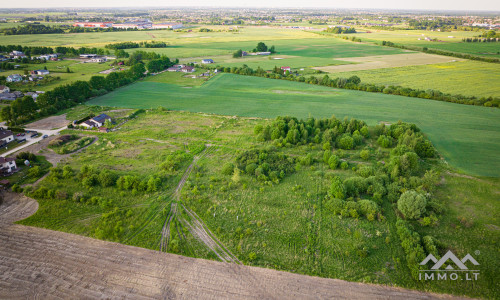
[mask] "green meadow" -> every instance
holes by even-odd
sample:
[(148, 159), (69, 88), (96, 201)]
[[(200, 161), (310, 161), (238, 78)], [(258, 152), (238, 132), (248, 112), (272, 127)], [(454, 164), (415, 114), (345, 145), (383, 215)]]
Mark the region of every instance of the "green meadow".
[(288, 115), (304, 118), (309, 116), (324, 117), (335, 115), (340, 118), (346, 116), (359, 118), (372, 125), (382, 121), (393, 122), (400, 120), (417, 124), (427, 135), (447, 161), (455, 167), (470, 174), (488, 176), (499, 176), (500, 158), (496, 155), (500, 142), (500, 111), (496, 109), (463, 105), (437, 101), (397, 96), (336, 89), (293, 82), (227, 74), (221, 74), (199, 87), (185, 87), (173, 84), (154, 82), (142, 82), (133, 84), (92, 100), (87, 104), (129, 108), (150, 108), (163, 107), (174, 110), (252, 117), (274, 118), (279, 115)]
[(500, 97), (500, 67), (496, 64), (467, 60), (447, 63), (389, 68), (337, 73), (333, 76), (349, 77), (354, 75), (359, 76), (363, 83), (372, 83), (380, 85), (397, 85), (408, 87), (423, 89), (433, 89), (452, 94), (459, 94), (480, 97)]

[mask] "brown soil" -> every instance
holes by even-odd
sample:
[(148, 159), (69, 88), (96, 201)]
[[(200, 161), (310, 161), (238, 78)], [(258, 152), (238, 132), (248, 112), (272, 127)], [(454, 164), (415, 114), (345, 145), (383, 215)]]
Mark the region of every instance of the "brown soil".
[(48, 117), (41, 120), (36, 121), (25, 126), (27, 128), (31, 128), (45, 130), (50, 130), (63, 127), (69, 124), (70, 123), (66, 118), (66, 114), (62, 114), (64, 115), (54, 116)]
[(12, 224), (15, 220), (26, 217), (35, 212), (38, 206), (36, 201), (16, 194), (9, 193), (0, 208), (0, 299), (78, 299), (82, 298), (95, 299), (231, 299), (279, 298), (290, 299), (334, 299), (423, 299), (450, 298), (450, 296), (432, 294), (386, 286), (347, 282), (340, 280), (314, 277), (266, 269), (185, 257), (110, 242), (102, 241), (66, 233)]
[(463, 60), (458, 58), (422, 53), (407, 53), (403, 54), (386, 55), (376, 56), (357, 57), (347, 58), (338, 58), (335, 60), (341, 60), (355, 63), (353, 64), (339, 65), (319, 67), (314, 67), (313, 69), (321, 70), (327, 72), (342, 72), (366, 70), (385, 68), (403, 67), (408, 66), (432, 64), (443, 63)]

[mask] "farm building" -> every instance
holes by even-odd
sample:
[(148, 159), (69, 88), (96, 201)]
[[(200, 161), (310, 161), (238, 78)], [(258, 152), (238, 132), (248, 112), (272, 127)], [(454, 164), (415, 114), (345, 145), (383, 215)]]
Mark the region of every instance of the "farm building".
[(83, 58), (94, 58), (99, 56), (96, 54), (80, 54), (80, 56), (78, 57)]
[(93, 58), (89, 61), (94, 62), (100, 63), (108, 61), (107, 60), (107, 58), (105, 57), (95, 57)]
[(23, 80), (21, 76), (18, 74), (14, 74), (7, 76), (6, 81), (9, 82), (19, 82)]
[(183, 24), (181, 23), (163, 23), (161, 24), (152, 24), (152, 29), (178, 29), (183, 27)]
[(17, 167), (15, 160), (15, 158), (10, 158), (0, 157), (0, 173), (4, 174), (2, 175), (7, 175), (13, 172)]
[(110, 27), (114, 24), (111, 22), (76, 22), (72, 25), (75, 27), (79, 27), (96, 28), (105, 28)]
[(113, 29), (114, 28), (131, 29), (133, 28), (134, 30), (135, 28), (140, 29), (148, 29), (152, 28), (152, 23), (149, 21), (140, 21), (138, 22), (133, 22), (116, 24), (112, 24)]
[(43, 55), (36, 57), (41, 60), (42, 59), (47, 60), (51, 60), (55, 58), (56, 60), (58, 57), (58, 55), (56, 54), (45, 54), (47, 55)]
[(211, 64), (215, 62), (211, 59), (203, 59), (202, 62), (204, 64)]

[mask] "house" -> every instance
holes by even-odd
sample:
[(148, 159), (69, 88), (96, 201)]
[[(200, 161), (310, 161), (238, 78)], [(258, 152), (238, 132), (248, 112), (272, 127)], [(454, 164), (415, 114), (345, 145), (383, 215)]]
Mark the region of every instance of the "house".
[(10, 88), (4, 85), (0, 85), (0, 93), (8, 93), (10, 92)]
[(44, 75), (48, 75), (50, 72), (47, 70), (36, 70), (32, 72), (34, 73), (32, 74), (42, 75), (42, 76)]
[(47, 55), (43, 55), (36, 57), (41, 60), (43, 59), (48, 61), (49, 60), (53, 60), (54, 58), (57, 59), (58, 55), (56, 54), (45, 54)]
[(177, 72), (181, 69), (180, 68), (173, 66), (171, 67), (170, 67), (166, 70), (169, 72)]
[(105, 114), (100, 114), (100, 115), (90, 119), (80, 124), (82, 126), (90, 128), (97, 127), (102, 127), (108, 119), (110, 122), (112, 118)]
[(181, 68), (181, 72), (187, 73), (191, 73), (196, 71), (196, 69), (194, 67), (190, 66), (185, 66)]
[(14, 51), (16, 50), (12, 51), (9, 55), (14, 58), (19, 58), (26, 57), (26, 56), (23, 52), (19, 51)]
[(3, 127), (0, 127), (0, 143), (4, 142), (7, 143), (8, 143), (14, 140), (14, 136), (12, 131), (4, 129)]
[(100, 63), (108, 61), (107, 60), (107, 58), (105, 57), (95, 57), (93, 58), (89, 61), (94, 62)]
[(211, 64), (215, 62), (211, 59), (203, 59), (202, 62), (202, 64)]
[(10, 158), (0, 157), (0, 172), (4, 174), (5, 175), (12, 173), (17, 167), (15, 160), (15, 158)]
[(288, 66), (282, 66), (281, 69), (285, 74), (286, 71), (291, 72), (291, 68)]
[(242, 51), (242, 56), (247, 56), (248, 54), (248, 52), (244, 51)]
[(12, 101), (17, 99), (16, 95), (12, 93), (0, 93), (0, 100), (7, 100)]
[(94, 58), (99, 56), (96, 54), (80, 54), (80, 56), (78, 57), (83, 58), (88, 58), (86, 59), (90, 58)]
[(6, 81), (9, 82), (19, 82), (23, 80), (21, 76), (18, 74), (14, 74), (7, 76)]

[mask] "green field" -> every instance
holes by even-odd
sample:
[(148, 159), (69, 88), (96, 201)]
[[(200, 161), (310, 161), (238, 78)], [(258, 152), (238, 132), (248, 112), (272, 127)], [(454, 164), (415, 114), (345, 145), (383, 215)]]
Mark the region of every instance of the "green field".
[[(331, 170), (323, 161), (323, 150), (321, 144), (309, 143), (278, 148), (279, 152), (299, 160), (310, 154), (314, 159), (311, 165), (296, 164), (295, 170), (278, 182), (258, 180), (255, 175), (244, 173), (237, 179), (222, 172), (224, 166), (249, 149), (270, 149), (272, 142), (260, 142), (254, 133), (254, 126), (270, 124), (270, 120), (242, 118), (157, 110), (148, 110), (123, 125), (120, 130), (106, 134), (91, 132), (100, 139), (63, 165), (71, 171), (66, 175), (57, 174), (56, 167), (31, 196), (38, 200), (40, 207), (34, 215), (20, 223), (158, 250), (161, 230), (170, 210), (173, 192), (194, 155), (202, 156), (182, 189), (178, 202), (195, 211), (222, 243), (245, 264), (311, 275), (472, 296), (492, 297), (499, 290), (493, 278), (498, 265), (497, 218), (489, 213), (498, 209), (498, 201), (491, 201), (499, 184), (498, 179), (468, 179), (449, 173), (449, 168), (438, 159), (422, 159), (422, 167), (439, 169), (443, 176), (433, 198), (438, 203), (446, 203), (446, 210), (439, 214), (439, 223), (431, 227), (424, 227), (414, 220), (415, 230), (422, 235), (431, 235), (442, 244), (440, 253), (450, 248), (461, 257), (470, 251), (481, 250), (481, 277), (473, 286), (465, 282), (422, 282), (411, 277), (406, 258), (395, 228), (396, 215), (390, 201), (386, 197), (380, 202), (383, 218), (369, 221), (364, 216), (356, 217), (334, 215), (329, 208), (327, 192), (334, 176), (348, 178), (358, 174), (353, 168)], [(184, 225), (174, 222), (170, 234), (172, 241), (168, 249), (171, 253), (217, 260), (216, 256), (194, 238)], [(360, 168), (387, 159), (391, 149), (378, 149), (373, 135), (355, 149), (343, 151), (343, 159), (352, 167)], [(116, 185), (104, 186), (99, 183), (89, 183), (88, 178), (96, 176), (100, 179), (103, 171), (120, 176), (136, 176), (140, 181), (153, 177), (162, 179), (156, 190), (125, 189)], [(162, 164), (173, 156), (179, 159), (172, 170)], [(206, 156), (199, 154), (208, 141), (215, 146)], [(473, 226), (460, 226), (459, 216), (475, 222)], [(360, 158), (360, 149), (370, 149), (370, 158), (366, 160)], [(55, 192), (57, 197), (46, 196), (47, 191)], [(372, 199), (367, 195), (363, 195), (361, 200)], [(184, 218), (181, 212), (174, 220)], [(71, 129), (62, 134), (72, 134)]]
[(177, 85), (165, 83), (145, 82), (130, 85), (108, 94), (91, 100), (87, 104), (132, 108), (155, 108), (161, 106), (169, 109), (211, 113), (225, 115), (233, 115), (272, 118), (278, 115), (290, 115), (304, 118), (310, 115), (318, 117), (326, 117), (334, 114), (338, 117), (348, 116), (362, 119), (372, 125), (381, 121), (392, 122), (402, 120), (415, 123), (424, 130), (443, 156), (454, 166), (471, 174), (490, 176), (499, 176), (500, 158), (496, 155), (500, 142), (500, 111), (496, 109), (469, 106), (438, 101), (346, 90), (341, 90), (299, 83), (227, 74), (221, 74), (200, 87), (187, 90)]
[[(444, 32), (417, 30), (396, 30), (392, 31), (372, 30), (368, 29), (363, 32), (352, 35), (360, 38), (364, 42), (370, 41), (379, 43), (382, 41), (390, 41), (394, 43), (410, 46), (424, 47), (455, 52), (470, 54), (479, 56), (500, 58), (500, 43), (466, 43), (462, 42), (462, 38), (472, 37), (480, 35), (482, 32), (470, 32), (462, 31)], [(441, 41), (441, 42), (424, 41), (424, 37), (435, 38)], [(366, 33), (366, 31), (371, 31), (371, 33)]]
[(378, 69), (359, 71), (336, 73), (335, 76), (339, 76), (347, 78), (353, 75), (359, 76), (364, 83), (373, 83), (379, 85), (397, 85), (414, 88), (425, 89), (434, 89), (446, 93), (480, 97), (500, 97), (500, 69), (497, 64), (474, 61), (463, 61), (439, 64), (435, 64), (403, 67)]

